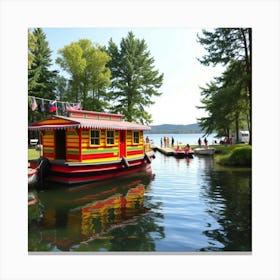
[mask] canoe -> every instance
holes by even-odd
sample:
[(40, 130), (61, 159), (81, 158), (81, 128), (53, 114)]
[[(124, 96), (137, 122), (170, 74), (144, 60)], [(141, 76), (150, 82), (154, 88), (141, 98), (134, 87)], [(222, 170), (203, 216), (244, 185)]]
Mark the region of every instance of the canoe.
[(209, 148), (210, 147), (206, 148), (196, 148), (194, 149), (194, 153), (198, 155), (214, 155), (215, 151), (215, 149), (213, 148)]

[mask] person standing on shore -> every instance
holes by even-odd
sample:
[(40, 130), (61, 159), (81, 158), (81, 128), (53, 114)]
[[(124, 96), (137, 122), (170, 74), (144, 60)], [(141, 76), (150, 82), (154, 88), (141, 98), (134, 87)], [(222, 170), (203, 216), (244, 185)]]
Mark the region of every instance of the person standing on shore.
[(201, 146), (201, 139), (199, 137), (198, 141), (198, 145)]
[(168, 147), (169, 149), (170, 145), (170, 138), (168, 136), (166, 139), (166, 147)]
[(206, 137), (204, 139), (205, 147), (208, 148), (208, 141)]

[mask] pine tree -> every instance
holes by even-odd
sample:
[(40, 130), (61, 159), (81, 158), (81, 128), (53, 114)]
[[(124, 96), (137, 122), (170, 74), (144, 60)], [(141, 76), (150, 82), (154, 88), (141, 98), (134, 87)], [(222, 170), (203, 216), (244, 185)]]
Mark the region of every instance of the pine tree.
[(252, 53), (252, 28), (218, 28), (211, 32), (204, 30), (202, 32), (202, 36), (198, 36), (199, 42), (203, 45), (207, 52), (208, 53), (198, 60), (205, 65), (209, 65), (211, 64), (215, 66), (216, 64), (220, 63), (224, 65), (229, 65), (232, 61), (241, 62), (244, 66), (241, 70), (240, 75), (246, 83), (246, 93), (248, 93), (244, 95), (248, 97), (249, 111), (249, 123), (248, 127), (250, 132), (250, 137), (249, 144), (251, 144), (252, 138), (251, 124), (252, 122)]
[(36, 39), (36, 47), (30, 51), (31, 55), (33, 56), (33, 60), (30, 68), (28, 72), (28, 94), (33, 96), (50, 99), (55, 99), (55, 87), (56, 85), (55, 80), (57, 72), (49, 69), (52, 64), (51, 59), (51, 51), (46, 40), (46, 36), (41, 28), (35, 28), (32, 34)]
[[(55, 100), (56, 96), (55, 97), (56, 78), (57, 72), (50, 70), (52, 64), (51, 57), (51, 51), (46, 40), (46, 36), (41, 28), (35, 28), (29, 36), (32, 37), (32, 44), (29, 44), (28, 54), (32, 59), (30, 60), (28, 72), (28, 95), (46, 99)], [(31, 123), (46, 117), (47, 111), (47, 107), (44, 112), (37, 111), (32, 111), (30, 107), (31, 102), (31, 98), (29, 96), (28, 103), (28, 122)]]
[(246, 88), (246, 81), (241, 73), (243, 72), (244, 64), (240, 61), (232, 61), (230, 64), (220, 77), (217, 77), (204, 88), (201, 87), (201, 94), (203, 97), (201, 102), (204, 106), (197, 107), (207, 111), (208, 117), (199, 118), (200, 125), (208, 135), (214, 131), (220, 136), (225, 136), (230, 137), (229, 132), (234, 130), (238, 140), (238, 135), (239, 127), (243, 126), (244, 122), (244, 119), (248, 118), (249, 112), (248, 100)]
[(129, 32), (126, 38), (121, 39), (120, 48), (111, 40), (109, 41), (108, 52), (112, 60), (108, 63), (112, 73), (112, 85), (110, 95), (111, 99), (113, 102), (113, 111), (123, 114), (126, 120), (131, 121), (136, 121), (142, 123), (148, 124), (152, 122), (151, 114), (145, 110), (153, 103), (152, 97), (162, 95), (158, 90), (162, 84), (163, 80), (163, 74), (159, 74), (158, 70), (154, 70), (154, 60), (151, 56), (147, 48), (147, 43), (143, 40), (137, 39), (132, 32)]

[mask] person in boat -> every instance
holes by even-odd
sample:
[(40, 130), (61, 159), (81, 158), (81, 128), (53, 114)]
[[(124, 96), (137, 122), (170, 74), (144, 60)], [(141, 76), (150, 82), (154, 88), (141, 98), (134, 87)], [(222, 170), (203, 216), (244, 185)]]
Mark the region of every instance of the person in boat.
[(185, 149), (185, 152), (188, 153), (192, 152), (192, 150), (189, 144), (187, 144), (184, 149)]
[(198, 145), (201, 146), (201, 139), (199, 137), (198, 141)]

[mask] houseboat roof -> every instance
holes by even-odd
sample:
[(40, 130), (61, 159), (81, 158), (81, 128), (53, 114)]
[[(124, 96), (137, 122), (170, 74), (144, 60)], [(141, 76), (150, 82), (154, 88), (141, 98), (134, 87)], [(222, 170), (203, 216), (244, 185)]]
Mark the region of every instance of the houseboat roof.
[(83, 111), (89, 113), (83, 113), (81, 109), (78, 113), (80, 114), (84, 114), (83, 116), (81, 115), (69, 117), (63, 116), (54, 116), (50, 118), (37, 122), (28, 127), (30, 131), (31, 130), (46, 130), (55, 129), (78, 128), (101, 129), (123, 130), (150, 130), (151, 127), (131, 122), (121, 120), (121, 115), (105, 113), (97, 114), (97, 112), (91, 112), (96, 114), (91, 115), (89, 111)]

